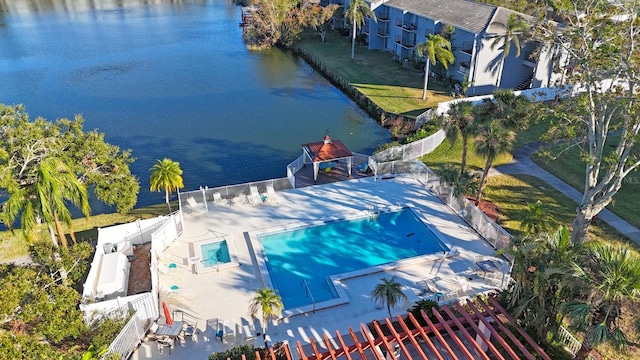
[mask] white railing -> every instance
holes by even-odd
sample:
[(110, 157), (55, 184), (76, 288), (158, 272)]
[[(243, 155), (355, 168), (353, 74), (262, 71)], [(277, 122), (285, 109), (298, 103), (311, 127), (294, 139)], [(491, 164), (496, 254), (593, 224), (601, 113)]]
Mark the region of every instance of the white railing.
[(152, 322), (151, 319), (147, 319), (140, 316), (140, 312), (135, 312), (127, 323), (116, 337), (107, 350), (107, 354), (118, 354), (123, 359), (128, 359), (138, 345), (149, 329)]
[(435, 133), (427, 137), (405, 145), (393, 147), (377, 153), (373, 155), (374, 159), (378, 162), (387, 162), (396, 160), (405, 161), (414, 159), (432, 151), (442, 143), (446, 137), (444, 130), (440, 130)]
[(579, 351), (582, 346), (581, 342), (574, 337), (568, 330), (561, 325), (558, 331), (558, 337), (565, 349), (569, 352), (575, 357), (576, 353)]
[(304, 159), (305, 155), (303, 154), (287, 166), (287, 177), (289, 180), (291, 184), (292, 188), (295, 188), (295, 175), (304, 165)]
[(256, 186), (260, 194), (266, 194), (266, 185), (271, 185), (277, 191), (293, 188), (289, 178), (279, 178), (255, 182), (224, 186), (213, 188), (205, 187), (197, 190), (186, 192), (179, 192), (178, 197), (181, 209), (190, 208), (189, 199), (193, 199), (201, 208), (201, 210), (208, 211), (209, 207), (216, 206), (214, 199), (214, 194), (219, 193), (222, 200), (238, 203), (244, 203), (248, 202), (247, 197), (251, 195), (250, 186)]

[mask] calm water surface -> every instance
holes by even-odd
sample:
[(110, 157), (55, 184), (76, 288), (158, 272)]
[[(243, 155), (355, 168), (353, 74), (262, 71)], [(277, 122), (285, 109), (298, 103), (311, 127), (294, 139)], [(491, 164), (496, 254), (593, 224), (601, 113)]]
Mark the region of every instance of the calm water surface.
[[(0, 102), (8, 104), (23, 103), (32, 117), (41, 116), (50, 120), (82, 114), (86, 121), (85, 130), (97, 129), (105, 134), (106, 141), (132, 151), (136, 161), (131, 167), (142, 183), (138, 205), (163, 202), (162, 194), (148, 192), (149, 169), (156, 159), (167, 157), (179, 161), (184, 172), (185, 190), (239, 183), (286, 176), (286, 165), (302, 154), (300, 144), (321, 140), (328, 130), (332, 138), (340, 139), (355, 152), (369, 153), (382, 143), (390, 140), (390, 134), (302, 60), (278, 50), (250, 53), (244, 46), (239, 26), (240, 8), (226, 1), (194, 1), (177, 4), (161, 1), (143, 5), (142, 1), (94, 0), (57, 1), (13, 0), (0, 13)], [(95, 204), (94, 213), (102, 210)]]

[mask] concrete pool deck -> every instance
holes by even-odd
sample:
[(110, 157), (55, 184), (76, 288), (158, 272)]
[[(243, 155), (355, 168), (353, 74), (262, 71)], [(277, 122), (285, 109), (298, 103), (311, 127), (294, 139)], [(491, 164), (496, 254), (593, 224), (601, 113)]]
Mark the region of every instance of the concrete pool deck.
[[(323, 334), (332, 339), (337, 329), (344, 334), (351, 328), (358, 332), (360, 324), (387, 317), (387, 311), (371, 300), (370, 293), (382, 277), (396, 276), (398, 281), (404, 285), (409, 301), (392, 309), (392, 316), (404, 314), (414, 301), (419, 300), (417, 283), (427, 278), (457, 279), (463, 270), (473, 265), (477, 255), (494, 256), (495, 250), (460, 218), (409, 174), (402, 174), (390, 179), (363, 178), (278, 192), (278, 204), (254, 206), (247, 205), (217, 206), (208, 203), (208, 213), (184, 214), (184, 233), (161, 255), (160, 262), (165, 264), (174, 263), (178, 266), (166, 274), (160, 274), (160, 288), (167, 288), (176, 285), (180, 288), (175, 294), (160, 293), (160, 301), (166, 302), (171, 310), (183, 310), (187, 322), (196, 323), (199, 331), (192, 340), (188, 338), (183, 346), (177, 345), (170, 355), (176, 358), (206, 359), (210, 353), (222, 351), (245, 343), (241, 330), (246, 325), (261, 333), (260, 325), (251, 320), (248, 310), (249, 304), (257, 289), (264, 286), (246, 233), (301, 222), (334, 219), (369, 210), (374, 204), (380, 207), (397, 206), (410, 206), (419, 211), (447, 240), (458, 251), (459, 255), (434, 261), (408, 265), (397, 269), (356, 277), (343, 281), (343, 287), (349, 297), (350, 303), (290, 317), (269, 325), (267, 332), (272, 342), (288, 341), (293, 351), (297, 340), (307, 346), (311, 337), (322, 348)], [(190, 256), (189, 243), (224, 237), (230, 246), (235, 246), (240, 267), (194, 275), (184, 263)], [(170, 356), (166, 348), (160, 355), (154, 340), (143, 344), (132, 354), (132, 359), (150, 359)], [(237, 332), (222, 342), (215, 340), (215, 330), (208, 326), (213, 319), (222, 319), (226, 328), (232, 328)], [(466, 295), (489, 291), (494, 287), (478, 279), (469, 282), (471, 289)], [(253, 340), (258, 347), (263, 344), (260, 336)]]

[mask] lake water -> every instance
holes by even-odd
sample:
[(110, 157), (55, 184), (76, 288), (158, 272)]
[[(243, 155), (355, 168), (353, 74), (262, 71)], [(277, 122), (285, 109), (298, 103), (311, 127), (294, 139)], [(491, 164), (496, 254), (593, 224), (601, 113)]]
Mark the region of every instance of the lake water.
[[(321, 140), (327, 132), (335, 139), (340, 139), (354, 152), (369, 153), (390, 138), (390, 134), (301, 59), (276, 49), (264, 52), (250, 52), (245, 48), (239, 24), (241, 9), (228, 1), (158, 1), (92, 0), (14, 0), (0, 3), (0, 102), (7, 104), (23, 103), (33, 119), (39, 115), (50, 120), (82, 114), (86, 121), (85, 130), (97, 129), (105, 134), (106, 141), (132, 151), (136, 161), (131, 167), (142, 183), (138, 206), (164, 202), (162, 193), (149, 193), (149, 169), (157, 159), (168, 157), (179, 162), (184, 172), (185, 190), (239, 183), (286, 176), (286, 165), (303, 153), (300, 144)], [(103, 208), (95, 203), (93, 213), (100, 212)]]

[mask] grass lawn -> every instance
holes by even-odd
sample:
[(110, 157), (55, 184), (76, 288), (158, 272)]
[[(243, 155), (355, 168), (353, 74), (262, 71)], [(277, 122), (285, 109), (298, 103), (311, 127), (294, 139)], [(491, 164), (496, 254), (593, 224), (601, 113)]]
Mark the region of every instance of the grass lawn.
[[(515, 237), (524, 235), (520, 229), (520, 223), (526, 212), (527, 204), (540, 200), (558, 223), (570, 227), (575, 215), (576, 203), (540, 179), (532, 176), (524, 175), (501, 175), (488, 178), (487, 186), (483, 194), (485, 200), (491, 201), (498, 206), (500, 213), (499, 224)], [(631, 241), (604, 222), (599, 220), (595, 226), (591, 226), (589, 230), (591, 237), (611, 242), (623, 242), (631, 244), (640, 251), (638, 245)]]
[[(585, 162), (581, 161), (578, 149), (574, 147), (558, 157), (554, 161), (545, 157), (533, 156), (532, 158), (538, 165), (582, 192), (584, 188), (585, 168)], [(614, 202), (606, 208), (616, 214), (634, 226), (640, 228), (640, 207), (637, 206), (640, 202), (640, 171), (636, 170), (628, 175), (623, 183), (621, 188), (614, 198)], [(612, 144), (618, 138), (612, 138)], [(615, 149), (612, 147), (607, 147), (610, 151)]]
[[(166, 203), (147, 207), (132, 209), (128, 214), (120, 214), (116, 213), (93, 215), (89, 219), (81, 218), (73, 220), (73, 227), (78, 241), (89, 241), (97, 239), (97, 228), (127, 223), (140, 219), (145, 219), (168, 214), (168, 208)], [(17, 229), (13, 232), (9, 231), (0, 232), (0, 262), (27, 255), (29, 251), (29, 244), (24, 237), (21, 229)], [(37, 231), (37, 238), (50, 241), (50, 237), (47, 225), (42, 225)], [(172, 203), (172, 209), (177, 209), (178, 205), (177, 202)]]
[(356, 45), (355, 58), (351, 61), (351, 44), (350, 40), (332, 31), (328, 31), (326, 43), (321, 42), (317, 34), (307, 33), (297, 45), (302, 48), (324, 63), (327, 67), (352, 85), (386, 111), (404, 115), (414, 117), (443, 101), (451, 100), (450, 94), (451, 90), (434, 81), (430, 81), (426, 100), (422, 100), (422, 92), (424, 77), (420, 75), (421, 71), (411, 68), (407, 68), (394, 61), (391, 53), (373, 50), (368, 50), (364, 45)]

